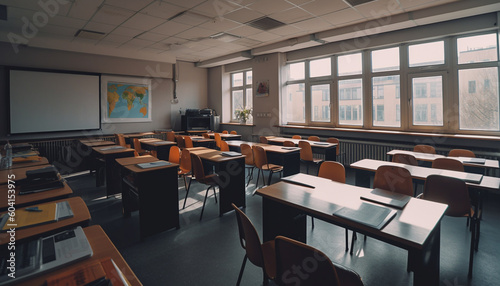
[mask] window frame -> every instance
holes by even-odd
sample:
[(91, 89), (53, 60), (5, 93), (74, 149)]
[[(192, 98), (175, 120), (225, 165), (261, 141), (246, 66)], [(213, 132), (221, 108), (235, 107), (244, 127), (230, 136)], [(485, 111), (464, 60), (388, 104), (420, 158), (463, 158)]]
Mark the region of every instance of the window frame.
[[(236, 91), (242, 91), (243, 97), (242, 101), (246, 104), (248, 96), (252, 97), (252, 106), (249, 107), (253, 110), (253, 82), (247, 83), (247, 72), (252, 72), (252, 82), (253, 80), (253, 74), (252, 69), (247, 69), (245, 70), (237, 71), (229, 73), (230, 89), (229, 91), (230, 95), (230, 107), (231, 113), (230, 122), (235, 123), (239, 123), (239, 120), (235, 118), (234, 110), (235, 111), (236, 110), (234, 107), (233, 96), (233, 92)], [(243, 84), (240, 86), (233, 86), (233, 75), (238, 74), (242, 72), (243, 80)], [(251, 94), (247, 96), (247, 92), (248, 88), (252, 90)], [(252, 122), (252, 115), (248, 121)], [(245, 107), (243, 108), (247, 107), (249, 106), (243, 106)]]

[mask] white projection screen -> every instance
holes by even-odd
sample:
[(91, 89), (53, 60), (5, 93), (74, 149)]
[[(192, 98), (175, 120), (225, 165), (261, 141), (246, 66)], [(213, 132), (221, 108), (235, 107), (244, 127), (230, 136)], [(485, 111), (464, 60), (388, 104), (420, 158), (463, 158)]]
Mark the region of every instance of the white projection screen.
[(33, 71), (10, 69), (10, 134), (84, 130), (94, 130), (100, 128), (100, 90), (99, 75), (61, 72)]

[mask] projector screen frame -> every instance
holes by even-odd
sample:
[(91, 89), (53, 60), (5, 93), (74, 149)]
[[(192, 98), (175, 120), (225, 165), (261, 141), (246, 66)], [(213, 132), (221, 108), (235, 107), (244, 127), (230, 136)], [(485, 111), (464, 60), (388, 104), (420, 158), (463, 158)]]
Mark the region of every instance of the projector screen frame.
[[(12, 66), (6, 67), (7, 73), (6, 75), (7, 79), (7, 101), (6, 99), (7, 107), (7, 135), (18, 135), (27, 134), (31, 135), (42, 134), (60, 134), (70, 132), (83, 132), (102, 131), (102, 122), (101, 113), (102, 115), (101, 98), (102, 96), (100, 87), (101, 85), (101, 73), (89, 72), (67, 70), (63, 70), (42, 68), (35, 68)], [(93, 76), (97, 77), (98, 82), (98, 86), (97, 90), (98, 96), (97, 101), (98, 99), (98, 116), (99, 116), (97, 128), (85, 128), (75, 129), (57, 130), (41, 131), (17, 132), (13, 132), (12, 128), (11, 103), (11, 71), (22, 71), (31, 72), (50, 73), (54, 74), (77, 75), (84, 75)]]

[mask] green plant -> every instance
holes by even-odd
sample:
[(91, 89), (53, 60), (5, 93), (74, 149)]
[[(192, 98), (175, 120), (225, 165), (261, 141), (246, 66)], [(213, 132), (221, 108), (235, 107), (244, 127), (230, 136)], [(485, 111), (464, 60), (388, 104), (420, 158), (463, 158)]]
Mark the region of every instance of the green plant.
[(236, 119), (240, 120), (241, 121), (246, 121), (250, 118), (252, 111), (251, 107), (250, 109), (246, 108), (241, 108), (243, 109), (236, 109), (235, 112)]

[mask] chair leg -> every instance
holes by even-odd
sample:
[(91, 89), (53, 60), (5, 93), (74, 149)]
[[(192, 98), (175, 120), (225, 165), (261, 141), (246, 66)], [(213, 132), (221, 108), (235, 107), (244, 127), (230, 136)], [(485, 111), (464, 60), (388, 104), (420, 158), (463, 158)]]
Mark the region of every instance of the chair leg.
[(469, 261), (468, 278), (471, 279), (472, 277), (473, 266), (473, 262), (474, 250), (476, 242), (475, 243), (476, 231), (476, 218), (474, 217), (475, 218), (471, 218), (471, 226), (473, 230), (472, 231), (471, 236), (470, 255)]
[(263, 186), (265, 186), (265, 179), (264, 172), (265, 171), (261, 170), (263, 183)]
[(311, 223), (313, 229), (314, 227), (314, 217), (311, 217)]
[(480, 222), (481, 220), (478, 215), (476, 222), (476, 229), (475, 246), (475, 251), (478, 251), (478, 247), (480, 234)]
[(348, 230), (346, 227), (345, 232), (345, 251), (346, 253), (349, 249), (348, 244)]
[(355, 236), (356, 238), (356, 233), (354, 230), (353, 233), (351, 241), (351, 248), (350, 252), (351, 256), (353, 254), (354, 242), (356, 240)]
[(256, 182), (256, 187), (257, 189), (258, 185), (260, 177), (260, 169), (258, 169), (258, 176)]
[(247, 259), (247, 255), (245, 254), (241, 267), (238, 278), (237, 283), (236, 285), (239, 286), (241, 282), (242, 277), (246, 263)]
[(271, 180), (273, 172), (274, 171), (269, 171), (268, 184), (269, 186), (271, 184)]
[(214, 196), (215, 200), (215, 203), (217, 203), (217, 197), (215, 187), (213, 187)]
[[(185, 199), (183, 205), (183, 210), (185, 207), (188, 196), (191, 182), (191, 180), (187, 186)], [(186, 180), (185, 176), (184, 179)]]
[(203, 214), (205, 205), (206, 204), (206, 200), (208, 196), (209, 190), (211, 187), (209, 186), (206, 191), (206, 193), (203, 204), (200, 216), (200, 219), (199, 219), (201, 222)]

